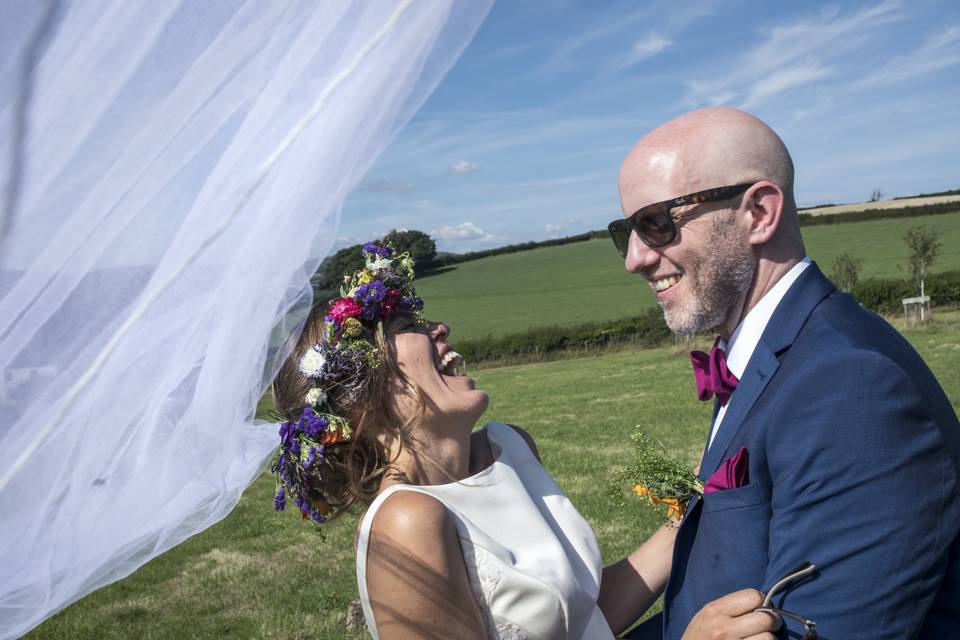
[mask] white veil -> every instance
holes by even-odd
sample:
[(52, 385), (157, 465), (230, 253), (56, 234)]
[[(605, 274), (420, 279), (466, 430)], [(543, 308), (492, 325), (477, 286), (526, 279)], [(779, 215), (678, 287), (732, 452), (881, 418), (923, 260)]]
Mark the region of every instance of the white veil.
[(488, 0), (185, 1), (159, 0), (34, 1), (0, 0), (0, 476), (0, 638), (18, 637), (53, 613), (91, 591), (119, 578), (228, 514), (278, 441), (274, 426), (252, 422), (256, 403), (275, 370), (277, 349), (294, 330), (311, 295), (307, 280), (331, 246), (343, 201), (397, 129), (408, 120), (469, 41), (489, 9)]

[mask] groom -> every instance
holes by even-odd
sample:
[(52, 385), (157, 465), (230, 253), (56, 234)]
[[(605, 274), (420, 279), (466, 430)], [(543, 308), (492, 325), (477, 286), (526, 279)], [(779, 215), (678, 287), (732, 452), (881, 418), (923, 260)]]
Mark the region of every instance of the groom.
[[(793, 193), (793, 164), (783, 142), (767, 125), (747, 113), (729, 108), (709, 108), (688, 113), (655, 129), (635, 144), (622, 166), (619, 183), (622, 208), (629, 218), (611, 223), (610, 231), (629, 271), (645, 278), (654, 290), (670, 329), (682, 335), (716, 330), (722, 338), (710, 357), (701, 357), (701, 397), (715, 395), (714, 412), (700, 472), (702, 481), (729, 465), (737, 454), (745, 472), (734, 485), (690, 502), (679, 531), (662, 616), (662, 637), (679, 640), (687, 623), (704, 604), (734, 590), (753, 586), (765, 592), (804, 560), (816, 564), (818, 572), (775, 597), (772, 605), (815, 621), (819, 637), (887, 639), (960, 637), (960, 424), (941, 387), (913, 348), (886, 322), (834, 287), (805, 253)], [(801, 637), (804, 626), (786, 618), (782, 637)]]

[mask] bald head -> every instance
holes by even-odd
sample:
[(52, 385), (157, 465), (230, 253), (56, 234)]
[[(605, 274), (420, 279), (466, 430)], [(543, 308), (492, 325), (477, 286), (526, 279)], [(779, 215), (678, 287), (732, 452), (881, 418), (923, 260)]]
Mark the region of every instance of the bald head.
[[(691, 333), (717, 327), (728, 337), (745, 315), (805, 254), (793, 193), (793, 164), (785, 145), (772, 129), (752, 115), (733, 108), (719, 107), (696, 110), (663, 124), (644, 136), (630, 151), (621, 168), (619, 184), (622, 209), (628, 217), (645, 206), (724, 186), (750, 185), (740, 196), (687, 204), (670, 212), (674, 217), (671, 240), (663, 245), (644, 237), (641, 225), (636, 219), (624, 256), (627, 270), (644, 276), (656, 291), (668, 325), (677, 333)], [(642, 219), (650, 226), (665, 224), (655, 216), (645, 214)]]
[(629, 213), (646, 204), (710, 188), (768, 179), (781, 187), (787, 200), (787, 209), (793, 209), (793, 163), (783, 142), (772, 129), (759, 119), (745, 112), (727, 107), (711, 107), (687, 113), (656, 128), (641, 139), (629, 153), (622, 166), (620, 176), (621, 201), (625, 211)]

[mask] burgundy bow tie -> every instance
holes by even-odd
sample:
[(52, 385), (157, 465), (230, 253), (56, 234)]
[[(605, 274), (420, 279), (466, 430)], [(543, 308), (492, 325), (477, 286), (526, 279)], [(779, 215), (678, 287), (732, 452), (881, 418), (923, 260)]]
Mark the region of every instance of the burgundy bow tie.
[(690, 355), (696, 380), (698, 397), (701, 401), (710, 400), (715, 394), (722, 407), (726, 404), (738, 383), (737, 377), (728, 370), (724, 352), (719, 347), (721, 337), (718, 337), (710, 351), (709, 355), (701, 351), (692, 351)]

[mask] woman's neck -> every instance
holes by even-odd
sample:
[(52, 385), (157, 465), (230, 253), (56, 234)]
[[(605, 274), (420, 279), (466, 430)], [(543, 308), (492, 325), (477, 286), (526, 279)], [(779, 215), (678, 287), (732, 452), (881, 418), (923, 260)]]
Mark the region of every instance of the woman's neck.
[(471, 435), (472, 425), (444, 425), (437, 429), (415, 428), (412, 436), (400, 448), (399, 443), (393, 443), (388, 448), (391, 457), (395, 459), (392, 466), (394, 470), (385, 477), (381, 489), (398, 482), (424, 486), (450, 483), (467, 477), (472, 474), (471, 453)]

